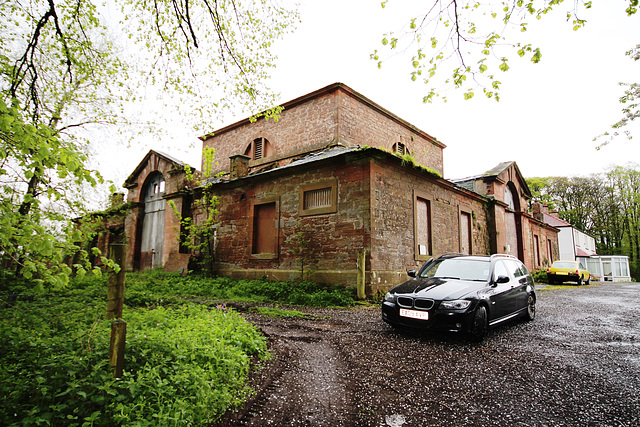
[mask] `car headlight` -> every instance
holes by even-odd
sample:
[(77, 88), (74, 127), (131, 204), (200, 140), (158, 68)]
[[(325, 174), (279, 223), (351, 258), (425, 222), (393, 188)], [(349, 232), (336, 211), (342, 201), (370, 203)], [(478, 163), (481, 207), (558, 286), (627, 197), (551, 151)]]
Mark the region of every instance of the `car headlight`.
[(391, 293), (392, 292), (387, 292), (384, 298), (384, 301), (391, 302), (395, 302), (395, 294)]
[(442, 301), (440, 304), (440, 308), (445, 309), (449, 309), (460, 310), (468, 308), (471, 303), (471, 301), (467, 300), (454, 300), (452, 301)]

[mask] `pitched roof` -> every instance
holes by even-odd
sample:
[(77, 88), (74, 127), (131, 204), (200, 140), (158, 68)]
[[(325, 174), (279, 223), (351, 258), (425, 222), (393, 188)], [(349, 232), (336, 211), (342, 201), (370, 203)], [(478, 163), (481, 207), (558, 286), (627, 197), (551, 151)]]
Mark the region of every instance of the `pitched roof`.
[(544, 213), (543, 214), (543, 222), (554, 227), (567, 227), (567, 226), (571, 227), (571, 224), (561, 219), (551, 215)]
[(133, 182), (137, 176), (146, 166), (150, 158), (154, 155), (164, 159), (170, 163), (172, 163), (177, 166), (186, 166), (187, 164), (165, 153), (151, 149), (145, 156), (138, 165), (126, 179), (124, 185), (125, 187)]

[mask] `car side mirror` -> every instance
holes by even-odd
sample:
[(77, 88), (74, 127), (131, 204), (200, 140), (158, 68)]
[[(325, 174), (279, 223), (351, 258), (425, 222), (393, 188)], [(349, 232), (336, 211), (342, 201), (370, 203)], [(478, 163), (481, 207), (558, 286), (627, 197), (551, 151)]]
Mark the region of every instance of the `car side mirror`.
[(410, 277), (416, 277), (416, 271), (414, 270), (409, 270), (408, 272), (407, 270), (407, 275)]
[(497, 284), (507, 283), (511, 280), (510, 279), (509, 277), (504, 275), (499, 275), (495, 282)]

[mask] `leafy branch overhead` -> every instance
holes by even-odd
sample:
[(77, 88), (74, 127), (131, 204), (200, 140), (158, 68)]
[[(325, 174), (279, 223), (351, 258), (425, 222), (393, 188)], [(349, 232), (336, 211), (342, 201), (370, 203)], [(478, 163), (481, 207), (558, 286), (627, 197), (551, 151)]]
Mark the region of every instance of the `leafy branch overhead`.
[[(79, 254), (86, 263), (89, 257), (75, 242), (89, 239), (72, 220), (86, 213), (87, 198), (81, 193), (84, 187), (95, 187), (102, 178), (88, 167), (88, 153), (96, 145), (97, 125), (111, 125), (109, 139), (117, 132), (131, 133), (167, 128), (167, 120), (174, 118), (199, 130), (231, 108), (270, 110), (274, 97), (264, 84), (276, 58), (270, 51), (271, 44), (292, 29), (298, 14), (268, 0), (256, 0), (241, 3), (236, 0), (118, 0), (114, 2), (97, 2), (89, 0), (0, 1), (0, 184), (0, 263), (3, 269), (43, 284), (64, 286), (72, 269), (63, 262)], [(73, 265), (78, 270), (91, 268), (90, 264)], [(166, 117), (167, 106), (172, 112), (172, 117)]]
[[(562, 11), (573, 30), (578, 30), (585, 25), (584, 12), (592, 6), (592, 1), (580, 0), (566, 3), (562, 0), (492, 0), (485, 2), (474, 0), (435, 0), (425, 3), (424, 12), (411, 18), (407, 26), (402, 31), (386, 33), (382, 40), (383, 48), (370, 55), (380, 68), (391, 55), (410, 52), (410, 75), (412, 80), (428, 84), (423, 100), (427, 103), (440, 96), (446, 103), (448, 90), (456, 88), (463, 90), (465, 99), (471, 99), (480, 89), (487, 98), (499, 100), (501, 88), (499, 73), (508, 71), (510, 58), (517, 56), (538, 64), (542, 57), (540, 48), (527, 41), (526, 33), (531, 22), (540, 20), (550, 13)], [(630, 16), (637, 12), (638, 0), (625, 0), (625, 13)], [(388, 0), (382, 2), (383, 9), (387, 4)]]
[[(623, 82), (619, 84), (625, 88), (624, 95), (619, 99), (622, 106), (623, 117), (619, 121), (612, 125), (612, 131), (600, 135), (593, 140), (597, 141), (601, 141), (597, 148), (597, 150), (608, 144), (622, 132), (627, 139), (633, 139), (630, 130), (623, 129), (630, 123), (640, 117), (640, 83), (625, 83)], [(625, 54), (635, 61), (640, 60), (640, 43), (632, 49)]]

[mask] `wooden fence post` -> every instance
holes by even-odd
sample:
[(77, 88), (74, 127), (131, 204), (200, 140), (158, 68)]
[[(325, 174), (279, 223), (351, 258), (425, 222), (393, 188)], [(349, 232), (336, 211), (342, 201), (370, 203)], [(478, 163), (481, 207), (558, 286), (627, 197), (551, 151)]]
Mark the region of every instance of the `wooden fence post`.
[(125, 252), (125, 248), (124, 244), (112, 244), (110, 247), (110, 259), (120, 266), (120, 271), (116, 273), (112, 271), (108, 280), (107, 295), (107, 311), (106, 315), (107, 319), (114, 319), (111, 325), (110, 353), (109, 360), (115, 378), (121, 378), (124, 369), (125, 359), (126, 327), (126, 322), (122, 320), (123, 312), (123, 304), (125, 288), (125, 270), (124, 266)]
[(126, 322), (120, 318), (112, 322), (111, 327), (110, 352), (110, 357), (109, 361), (115, 378), (120, 378), (123, 373), (125, 361), (126, 328)]
[(125, 271), (124, 267), (125, 249), (124, 244), (112, 244), (110, 247), (110, 259), (120, 266), (120, 271), (116, 273), (112, 271), (108, 280), (107, 297), (107, 308), (106, 319), (117, 319), (122, 318), (123, 308), (123, 303), (125, 288)]

